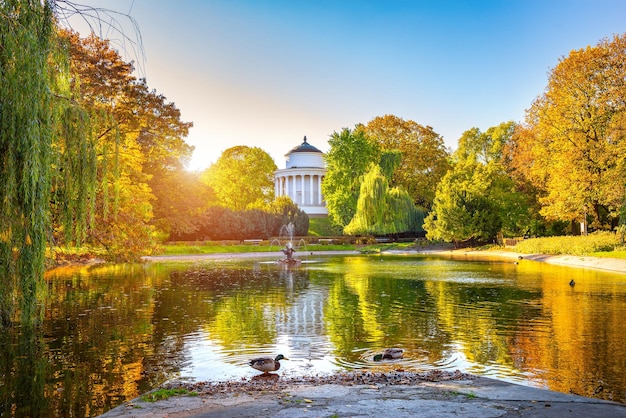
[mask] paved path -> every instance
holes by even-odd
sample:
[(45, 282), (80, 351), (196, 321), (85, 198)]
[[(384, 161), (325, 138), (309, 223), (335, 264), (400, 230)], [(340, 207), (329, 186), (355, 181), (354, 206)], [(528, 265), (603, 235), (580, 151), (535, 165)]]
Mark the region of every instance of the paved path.
[(482, 377), (439, 382), (425, 382), (409, 385), (359, 385), (349, 386), (337, 384), (311, 385), (295, 385), (274, 390), (256, 391), (237, 390), (232, 392), (190, 397), (182, 396), (152, 403), (135, 400), (124, 404), (104, 414), (102, 418), (134, 417), (138, 418), (159, 417), (278, 417), (301, 418), (326, 417), (472, 417), (476, 418), (497, 417), (566, 417), (604, 418), (626, 417), (626, 405), (518, 385)]

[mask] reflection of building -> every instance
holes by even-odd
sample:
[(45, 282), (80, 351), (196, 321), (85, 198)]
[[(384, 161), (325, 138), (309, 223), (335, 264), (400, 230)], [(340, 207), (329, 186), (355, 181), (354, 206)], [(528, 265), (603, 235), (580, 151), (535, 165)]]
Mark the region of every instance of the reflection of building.
[(325, 302), (328, 297), (328, 292), (324, 289), (319, 288), (317, 289), (313, 288), (308, 290), (305, 294), (300, 295), (288, 308), (277, 313), (277, 321), (276, 328), (279, 335), (303, 336), (307, 336), (311, 338), (318, 337), (324, 337), (326, 334), (324, 323), (324, 310)]
[(311, 217), (324, 217), (328, 214), (322, 194), (321, 185), (326, 171), (324, 166), (323, 153), (315, 147), (308, 144), (306, 135), (302, 144), (289, 151), (286, 155), (286, 168), (275, 171), (275, 191), (276, 197), (287, 196), (301, 209)]

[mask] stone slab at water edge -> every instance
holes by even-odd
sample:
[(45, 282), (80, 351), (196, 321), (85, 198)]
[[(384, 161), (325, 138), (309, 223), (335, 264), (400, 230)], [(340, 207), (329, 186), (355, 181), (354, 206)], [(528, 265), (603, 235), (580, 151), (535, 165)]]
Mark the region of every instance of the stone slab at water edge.
[[(423, 374), (396, 372), (381, 373), (363, 372), (344, 373), (324, 378), (311, 378), (246, 381), (222, 383), (201, 383), (182, 385), (198, 392), (198, 396), (177, 396), (156, 402), (145, 402), (138, 398), (103, 414), (101, 418), (134, 417), (286, 417), (292, 418), (329, 417), (471, 417), (475, 418), (498, 417), (574, 417), (597, 418), (626, 417), (626, 405), (568, 394), (513, 384), (488, 378), (471, 376), (457, 372), (431, 371)], [(178, 383), (171, 387), (181, 387)]]

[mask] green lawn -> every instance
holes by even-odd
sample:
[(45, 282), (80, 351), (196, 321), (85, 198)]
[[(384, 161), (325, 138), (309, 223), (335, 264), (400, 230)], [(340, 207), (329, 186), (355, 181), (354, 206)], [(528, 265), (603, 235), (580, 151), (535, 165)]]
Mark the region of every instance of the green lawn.
[[(533, 238), (522, 241), (509, 250), (524, 254), (552, 254), (575, 255), (626, 259), (626, 247), (622, 246), (616, 234), (605, 232), (587, 235), (589, 236)], [(279, 254), (280, 249), (276, 242), (272, 246), (267, 240), (257, 245), (247, 243), (241, 244), (234, 241), (229, 244), (220, 242), (179, 243), (163, 244), (156, 255), (178, 255), (201, 254), (230, 253), (265, 252), (274, 251)], [(375, 253), (393, 250), (428, 249), (427, 247), (438, 244), (423, 240), (416, 243), (382, 243), (366, 245), (346, 244), (306, 244), (306, 251), (351, 251), (356, 250), (366, 253)], [(101, 254), (93, 249), (81, 248), (63, 248), (53, 247), (48, 255), (53, 258), (71, 261), (86, 258), (96, 257)], [(476, 250), (489, 250), (486, 246)]]
[[(279, 253), (280, 247), (277, 245), (262, 244), (256, 245), (249, 245), (245, 244), (239, 245), (229, 245), (209, 244), (197, 245), (175, 244), (167, 244), (160, 247), (162, 248), (158, 255), (175, 255), (198, 254), (233, 253), (262, 252), (270, 252), (272, 249)], [(318, 244), (308, 244), (305, 248), (309, 251), (348, 251), (357, 249), (355, 245), (345, 244), (340, 245), (330, 244), (326, 245)]]
[[(239, 244), (241, 245), (223, 245), (215, 243), (200, 243), (196, 245), (182, 244), (166, 244), (161, 246), (161, 250), (158, 255), (176, 255), (199, 254), (232, 253), (261, 252), (279, 251), (278, 245), (261, 244), (257, 245)], [(358, 250), (363, 252), (374, 253), (392, 250), (405, 250), (415, 248), (415, 243), (386, 243), (382, 244), (363, 245), (345, 244), (306, 244), (306, 251), (349, 251)]]

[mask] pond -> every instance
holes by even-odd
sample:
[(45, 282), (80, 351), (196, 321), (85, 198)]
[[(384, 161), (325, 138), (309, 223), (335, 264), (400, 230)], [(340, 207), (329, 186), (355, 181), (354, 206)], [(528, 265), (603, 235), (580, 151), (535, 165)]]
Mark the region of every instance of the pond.
[[(0, 337), (2, 383), (0, 387), (0, 416), (96, 416), (171, 379), (214, 381), (248, 379), (260, 373), (246, 365), (250, 359), (261, 355), (286, 355), (278, 374), (286, 376), (319, 375), (351, 369), (388, 367), (419, 371), (434, 368), (461, 371), (563, 392), (626, 403), (626, 322), (626, 275), (570, 268), (529, 261), (469, 261), (423, 256), (352, 255), (309, 258), (303, 264), (292, 267), (261, 259), (224, 260), (187, 263), (158, 263), (90, 266), (55, 269), (46, 276), (49, 289), (44, 326), (35, 333), (18, 329), (5, 331)], [(404, 359), (374, 363), (373, 356), (388, 347), (404, 348)]]

